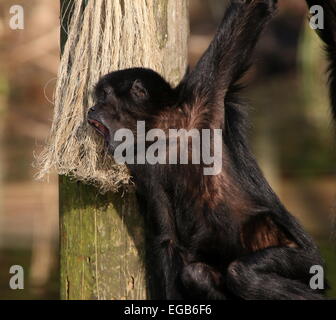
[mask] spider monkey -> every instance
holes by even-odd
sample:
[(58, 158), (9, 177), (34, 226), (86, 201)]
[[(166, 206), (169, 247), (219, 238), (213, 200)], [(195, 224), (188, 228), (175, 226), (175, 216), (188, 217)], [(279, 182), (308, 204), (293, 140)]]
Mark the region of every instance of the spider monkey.
[[(151, 282), (150, 287), (153, 299), (323, 299), (324, 290), (312, 290), (308, 284), (311, 278), (310, 269), (313, 265), (324, 265), (317, 247), (292, 215), (287, 211), (265, 179), (250, 150), (246, 136), (247, 121), (245, 113), (246, 107), (240, 100), (239, 82), (249, 66), (252, 53), (260, 34), (276, 10), (276, 0), (251, 0), (247, 1), (231, 1), (214, 39), (194, 69), (186, 74), (178, 86), (174, 88), (153, 70), (138, 68), (117, 71), (104, 76), (95, 87), (96, 104), (88, 111), (88, 121), (104, 138), (111, 153), (121, 144), (114, 137), (118, 129), (126, 128), (137, 134), (137, 121), (146, 121), (146, 132), (156, 127), (166, 132), (169, 128), (180, 129), (221, 129), (223, 149), (221, 159), (223, 168), (219, 174), (210, 176), (202, 174), (206, 163), (196, 164), (127, 164), (135, 183), (139, 202), (145, 213)], [(147, 142), (146, 149), (152, 144)]]

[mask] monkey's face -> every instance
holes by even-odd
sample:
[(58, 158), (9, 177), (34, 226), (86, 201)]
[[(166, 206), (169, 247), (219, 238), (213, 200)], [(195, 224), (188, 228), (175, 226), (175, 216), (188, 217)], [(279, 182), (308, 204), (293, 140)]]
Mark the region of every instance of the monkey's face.
[(174, 92), (170, 86), (163, 78), (153, 71), (146, 69), (128, 69), (126, 70), (118, 71), (107, 75), (100, 80), (96, 86), (95, 91), (95, 105), (88, 111), (88, 121), (105, 139), (111, 149), (114, 150), (121, 142), (115, 140), (115, 135), (118, 130), (123, 129), (130, 129), (135, 135), (138, 121), (145, 121), (148, 129), (150, 129), (150, 119), (159, 113), (163, 106), (166, 106), (173, 96)]

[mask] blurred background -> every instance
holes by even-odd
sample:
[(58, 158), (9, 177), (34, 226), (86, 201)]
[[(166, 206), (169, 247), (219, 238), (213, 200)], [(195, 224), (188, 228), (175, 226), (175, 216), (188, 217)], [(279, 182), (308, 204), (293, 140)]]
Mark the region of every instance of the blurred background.
[[(33, 179), (36, 172), (32, 165), (35, 153), (39, 152), (48, 134), (52, 118), (53, 107), (51, 102), (55, 85), (59, 59), (59, 1), (33, 0), (29, 1), (18, 1), (1, 0), (0, 7), (0, 299), (58, 299), (58, 189), (56, 176), (51, 176), (48, 182), (37, 182)], [(246, 77), (249, 86), (244, 93), (251, 106), (250, 115), (252, 127), (250, 131), (251, 141), (260, 165), (271, 184), (289, 210), (294, 214), (318, 242), (327, 265), (327, 272), (331, 287), (329, 296), (336, 298), (336, 256), (332, 231), (336, 213), (336, 162), (335, 139), (329, 108), (328, 94), (326, 86), (326, 64), (319, 40), (308, 26), (305, 0), (281, 0), (279, 13), (264, 33), (255, 54), (255, 64)], [(190, 40), (190, 65), (194, 65), (211, 40), (225, 8), (225, 0), (190, 0), (191, 35)], [(25, 30), (14, 30), (9, 29), (9, 8), (15, 4), (22, 4), (25, 10)], [(10, 277), (9, 268), (13, 265), (22, 265), (25, 270), (25, 290), (10, 290), (8, 283)]]

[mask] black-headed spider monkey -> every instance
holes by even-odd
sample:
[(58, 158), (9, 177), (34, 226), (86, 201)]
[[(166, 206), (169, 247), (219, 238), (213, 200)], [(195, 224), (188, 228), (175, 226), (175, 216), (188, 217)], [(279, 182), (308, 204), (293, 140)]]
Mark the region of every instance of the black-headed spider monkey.
[[(152, 297), (158, 299), (323, 299), (323, 290), (312, 290), (309, 285), (311, 277), (310, 268), (315, 265), (323, 265), (318, 249), (293, 216), (286, 210), (265, 179), (250, 150), (246, 136), (245, 106), (240, 100), (238, 83), (249, 66), (252, 53), (261, 32), (276, 10), (276, 0), (251, 0), (247, 1), (231, 1), (214, 39), (194, 70), (188, 73), (177, 87), (173, 88), (159, 75), (152, 70), (137, 68), (114, 72), (103, 77), (95, 87), (96, 105), (88, 112), (88, 121), (104, 136), (111, 153), (121, 143), (113, 138), (118, 129), (126, 128), (137, 134), (137, 121), (145, 121), (147, 132), (155, 127), (166, 132), (170, 129), (222, 129), (223, 151), (221, 156), (222, 170), (218, 175), (203, 175), (205, 163), (197, 164), (127, 164), (134, 179), (140, 204), (146, 209), (145, 213), (151, 281)], [(146, 148), (152, 144), (147, 142)]]

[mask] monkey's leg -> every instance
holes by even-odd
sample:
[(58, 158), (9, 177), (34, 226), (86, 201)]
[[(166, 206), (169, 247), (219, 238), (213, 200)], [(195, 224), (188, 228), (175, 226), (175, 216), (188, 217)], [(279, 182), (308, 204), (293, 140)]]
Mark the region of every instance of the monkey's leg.
[(177, 276), (181, 271), (183, 267), (183, 253), (178, 244), (178, 239), (176, 234), (175, 225), (171, 211), (169, 200), (159, 186), (156, 186), (156, 192), (152, 191), (155, 196), (146, 202), (142, 201), (142, 197), (138, 195), (139, 204), (142, 212), (146, 212), (145, 217), (146, 232), (147, 262), (147, 267), (150, 279), (150, 291), (152, 291), (155, 299), (159, 299), (178, 300), (182, 298), (177, 280)]
[(244, 299), (251, 300), (318, 300), (323, 299), (321, 292), (312, 290), (309, 286), (309, 278), (313, 275), (309, 275), (309, 271), (312, 266), (318, 264), (319, 259), (314, 259), (314, 253), (295, 248), (279, 247), (273, 247), (262, 250), (253, 253), (231, 263), (228, 269), (226, 281), (228, 289), (238, 296)]
[(215, 300), (225, 300), (226, 296), (223, 291), (224, 280), (221, 274), (216, 270), (210, 266), (206, 264), (202, 263), (193, 263), (184, 267), (181, 276), (182, 285), (188, 298), (200, 300), (204, 299)]

